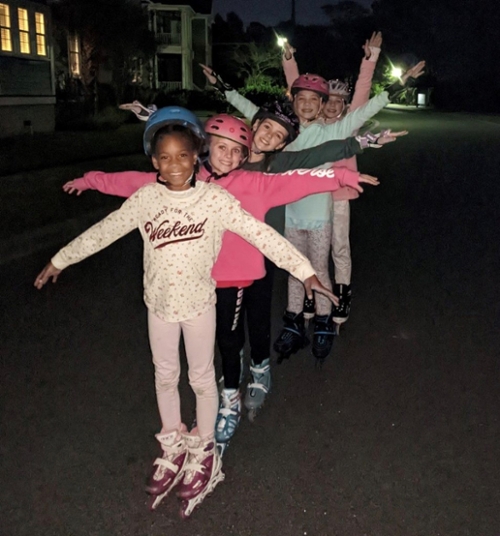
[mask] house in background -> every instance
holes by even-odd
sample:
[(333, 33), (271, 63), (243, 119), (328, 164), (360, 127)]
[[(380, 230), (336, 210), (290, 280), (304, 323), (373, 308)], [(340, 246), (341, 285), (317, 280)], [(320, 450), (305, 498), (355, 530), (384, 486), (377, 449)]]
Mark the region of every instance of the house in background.
[(55, 96), (54, 63), (52, 41), (52, 23), (50, 9), (42, 2), (22, 0), (0, 0), (0, 138), (28, 132), (53, 131), (55, 122)]
[(160, 88), (169, 91), (177, 89), (204, 89), (206, 82), (205, 77), (199, 67), (199, 63), (211, 65), (212, 61), (211, 33), (212, 15), (212, 0), (158, 0), (142, 2), (148, 12), (150, 28), (156, 35), (157, 48), (150, 74), (150, 86), (156, 89)]

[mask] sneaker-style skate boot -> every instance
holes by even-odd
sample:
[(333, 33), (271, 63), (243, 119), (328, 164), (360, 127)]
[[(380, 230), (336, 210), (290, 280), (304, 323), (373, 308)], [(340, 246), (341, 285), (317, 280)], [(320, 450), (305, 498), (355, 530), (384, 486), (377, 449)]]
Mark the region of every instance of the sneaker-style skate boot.
[(244, 405), (248, 411), (248, 419), (253, 422), (257, 413), (264, 404), (266, 396), (271, 388), (271, 376), (270, 359), (266, 358), (262, 363), (257, 365), (252, 361), (250, 368), (252, 376), (252, 382), (248, 384), (244, 401)]
[(333, 345), (335, 330), (335, 326), (333, 322), (332, 315), (328, 315), (320, 316), (316, 315), (314, 323), (314, 334), (312, 350), (313, 355), (322, 363), (330, 353)]
[(313, 298), (311, 299), (308, 298), (306, 294), (304, 297), (303, 308), (303, 315), (305, 323), (305, 327), (307, 328), (309, 324), (309, 321), (314, 318), (315, 314), (315, 306), (316, 306), (315, 302), (314, 293), (313, 294)]
[(303, 313), (296, 314), (286, 311), (283, 317), (284, 323), (284, 328), (273, 346), (274, 350), (279, 354), (277, 361), (278, 364), (309, 344), (309, 341), (305, 333), (304, 318)]
[(340, 329), (340, 325), (347, 321), (350, 313), (351, 301), (351, 285), (339, 284), (335, 284), (334, 287), (333, 292), (339, 299), (339, 306), (334, 306), (333, 313), (333, 320), (337, 326), (336, 330), (338, 335)]
[(221, 396), (221, 401), (217, 417), (215, 429), (215, 437), (219, 451), (222, 457), (240, 422), (241, 416), (241, 396), (239, 390), (231, 389), (223, 389)]
[(218, 453), (214, 439), (203, 441), (199, 436), (193, 435), (184, 435), (189, 454), (189, 458), (185, 468), (184, 476), (180, 484), (177, 494), (182, 501), (180, 513), (183, 519), (188, 518), (196, 507), (203, 501), (205, 497), (215, 489), (216, 485), (224, 480), (225, 476), (222, 470), (222, 461)]
[(185, 467), (188, 459), (188, 452), (184, 437), (177, 431), (166, 434), (159, 434), (156, 436), (159, 442), (163, 451), (162, 457), (155, 460), (153, 470), (146, 486), (146, 492), (151, 495), (149, 502), (150, 511), (156, 509), (162, 501), (175, 486), (179, 483), (183, 476)]

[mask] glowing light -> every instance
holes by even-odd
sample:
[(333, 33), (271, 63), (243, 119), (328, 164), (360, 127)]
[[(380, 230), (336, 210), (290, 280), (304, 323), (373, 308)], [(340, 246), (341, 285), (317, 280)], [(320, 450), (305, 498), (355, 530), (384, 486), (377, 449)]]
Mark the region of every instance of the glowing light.
[(278, 36), (277, 37), (277, 43), (279, 47), (284, 47), (285, 43), (288, 41), (286, 37)]
[(391, 72), (391, 76), (395, 78), (401, 78), (403, 71), (400, 67), (393, 66)]

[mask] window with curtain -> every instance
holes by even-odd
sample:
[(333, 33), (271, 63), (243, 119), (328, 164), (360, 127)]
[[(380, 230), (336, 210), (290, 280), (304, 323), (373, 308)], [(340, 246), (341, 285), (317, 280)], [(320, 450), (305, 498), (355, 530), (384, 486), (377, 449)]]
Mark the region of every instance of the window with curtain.
[(46, 37), (45, 18), (43, 13), (37, 12), (35, 14), (36, 38), (37, 54), (41, 56), (47, 56), (46, 43)]
[(26, 54), (30, 54), (30, 39), (29, 28), (28, 11), (22, 8), (18, 8), (18, 17), (19, 35), (20, 49), (21, 53)]
[(79, 77), (81, 74), (81, 66), (80, 45), (79, 40), (77, 35), (70, 35), (68, 41), (70, 70), (73, 77)]
[(3, 51), (12, 51), (11, 25), (10, 14), (10, 10), (7, 4), (0, 3), (0, 49)]

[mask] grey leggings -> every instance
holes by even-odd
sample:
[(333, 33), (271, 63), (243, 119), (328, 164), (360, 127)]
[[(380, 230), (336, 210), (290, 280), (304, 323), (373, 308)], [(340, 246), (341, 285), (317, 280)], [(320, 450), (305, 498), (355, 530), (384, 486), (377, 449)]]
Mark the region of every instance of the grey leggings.
[[(329, 276), (329, 258), (332, 235), (332, 229), (331, 222), (327, 222), (322, 228), (311, 230), (305, 230), (285, 227), (285, 237), (301, 252), (309, 259), (316, 272), (317, 277), (324, 286), (331, 290), (332, 288), (332, 283)], [(302, 311), (303, 307), (304, 294), (304, 288), (301, 282), (291, 276), (288, 278), (288, 303), (287, 310), (294, 313), (298, 313)], [(332, 306), (330, 300), (321, 294), (316, 293), (316, 313), (319, 315), (326, 315), (331, 312)]]

